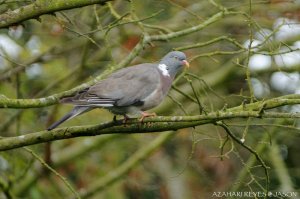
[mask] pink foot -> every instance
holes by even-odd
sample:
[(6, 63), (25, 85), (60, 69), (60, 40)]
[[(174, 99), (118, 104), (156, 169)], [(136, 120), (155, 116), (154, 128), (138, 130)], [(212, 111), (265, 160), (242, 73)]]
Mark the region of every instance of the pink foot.
[(138, 120), (142, 123), (143, 123), (143, 121), (146, 117), (150, 117), (157, 116), (156, 113), (151, 113), (143, 112), (141, 113), (142, 117)]

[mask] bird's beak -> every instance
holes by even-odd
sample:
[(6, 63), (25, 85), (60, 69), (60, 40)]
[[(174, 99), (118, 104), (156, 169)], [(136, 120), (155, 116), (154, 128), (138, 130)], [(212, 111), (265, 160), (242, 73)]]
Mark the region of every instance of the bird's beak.
[(190, 64), (189, 63), (187, 60), (183, 60), (184, 65), (189, 68)]

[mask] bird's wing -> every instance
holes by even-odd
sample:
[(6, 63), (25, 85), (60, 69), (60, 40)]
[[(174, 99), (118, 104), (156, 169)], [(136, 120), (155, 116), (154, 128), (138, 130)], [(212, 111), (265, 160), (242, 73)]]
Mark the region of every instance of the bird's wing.
[(122, 69), (113, 74), (106, 79), (99, 82), (94, 85), (71, 98), (69, 102), (79, 106), (100, 107), (120, 106), (124, 106), (137, 105), (143, 103), (143, 99), (144, 99), (152, 93), (159, 87), (160, 80), (160, 76), (159, 72), (155, 68), (156, 64), (141, 64), (138, 65)]

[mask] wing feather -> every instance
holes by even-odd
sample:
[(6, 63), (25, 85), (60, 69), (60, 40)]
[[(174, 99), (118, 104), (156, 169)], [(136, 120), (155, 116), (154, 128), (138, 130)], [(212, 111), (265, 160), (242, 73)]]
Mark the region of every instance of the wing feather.
[(99, 82), (92, 86), (87, 89), (81, 91), (75, 96), (62, 101), (66, 103), (71, 103), (78, 106), (97, 107), (127, 106), (141, 104), (142, 100), (151, 94), (154, 90), (158, 88), (160, 80), (160, 76), (156, 68), (156, 64), (142, 64), (122, 69), (111, 75), (106, 79)]

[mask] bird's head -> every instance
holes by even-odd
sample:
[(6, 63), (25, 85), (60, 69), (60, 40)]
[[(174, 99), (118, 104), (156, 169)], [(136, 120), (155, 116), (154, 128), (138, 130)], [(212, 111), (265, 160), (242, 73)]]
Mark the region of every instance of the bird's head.
[(173, 78), (174, 78), (178, 71), (184, 66), (190, 67), (189, 66), (189, 64), (187, 60), (186, 56), (183, 52), (177, 51), (174, 51), (170, 52), (163, 57), (159, 63), (159, 67), (162, 71), (164, 70), (166, 75), (168, 74)]

